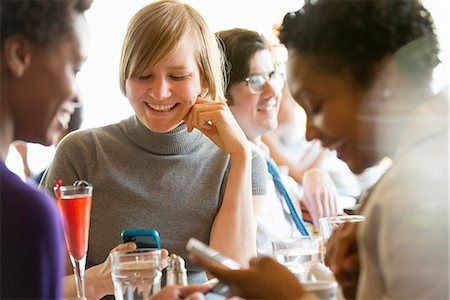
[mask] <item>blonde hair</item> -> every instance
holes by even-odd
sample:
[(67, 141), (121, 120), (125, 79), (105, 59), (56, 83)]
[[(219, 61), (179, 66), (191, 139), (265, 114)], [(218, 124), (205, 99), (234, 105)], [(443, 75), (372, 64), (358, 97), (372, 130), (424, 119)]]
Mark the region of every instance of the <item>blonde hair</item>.
[(122, 93), (126, 96), (125, 82), (129, 78), (140, 74), (157, 63), (172, 51), (184, 36), (188, 35), (195, 46), (195, 55), (201, 78), (208, 89), (205, 97), (212, 99), (224, 99), (224, 86), (223, 63), (224, 59), (215, 36), (211, 31), (199, 13), (190, 6), (173, 0), (164, 0), (152, 3), (139, 10), (130, 21), (123, 44), (120, 62), (120, 85)]

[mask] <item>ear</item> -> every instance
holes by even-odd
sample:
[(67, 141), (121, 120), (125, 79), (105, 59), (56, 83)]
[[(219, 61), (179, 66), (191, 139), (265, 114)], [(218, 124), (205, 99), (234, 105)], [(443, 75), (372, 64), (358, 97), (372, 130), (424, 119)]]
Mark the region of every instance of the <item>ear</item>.
[(3, 52), (4, 52), (3, 56), (5, 61), (5, 64), (8, 68), (13, 76), (18, 77), (22, 77), (26, 70), (29, 66), (31, 61), (31, 46), (28, 40), (23, 37), (19, 35), (15, 35), (8, 38), (4, 41)]
[(200, 97), (205, 98), (207, 95), (209, 90), (206, 88), (202, 88), (200, 95)]
[(203, 98), (206, 97), (209, 91), (209, 90), (208, 86), (206, 82), (202, 77), (201, 82), (201, 91), (199, 95), (199, 96)]
[(397, 67), (395, 63), (392, 59), (385, 59), (376, 66), (375, 73), (377, 77), (377, 86), (380, 92), (383, 99), (386, 100), (390, 99), (395, 93), (398, 87), (400, 78), (399, 77), (399, 72)]

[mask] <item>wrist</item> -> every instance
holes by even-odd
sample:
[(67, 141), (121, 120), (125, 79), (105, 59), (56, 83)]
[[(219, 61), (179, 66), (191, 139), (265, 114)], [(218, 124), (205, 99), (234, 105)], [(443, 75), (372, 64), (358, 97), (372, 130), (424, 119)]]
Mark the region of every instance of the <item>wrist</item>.
[(96, 274), (98, 266), (93, 266), (85, 271), (85, 286), (86, 298), (91, 300), (96, 299), (100, 299), (107, 294), (106, 292), (102, 291), (102, 289), (103, 285), (99, 282), (99, 276), (97, 275)]
[(243, 144), (242, 145), (236, 152), (230, 153), (230, 158), (233, 159), (251, 160), (252, 156), (252, 153), (250, 144), (247, 142)]

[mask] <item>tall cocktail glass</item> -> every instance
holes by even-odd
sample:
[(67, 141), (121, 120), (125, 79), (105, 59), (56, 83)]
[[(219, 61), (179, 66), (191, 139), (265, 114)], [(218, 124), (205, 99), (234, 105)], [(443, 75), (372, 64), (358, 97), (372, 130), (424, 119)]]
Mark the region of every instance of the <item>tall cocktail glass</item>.
[(54, 190), (60, 212), (62, 217), (66, 242), (70, 258), (74, 271), (78, 298), (85, 299), (84, 276), (88, 244), (90, 221), (90, 216), (92, 201), (92, 185), (85, 183), (83, 184), (75, 184), (71, 186), (61, 186), (57, 185)]

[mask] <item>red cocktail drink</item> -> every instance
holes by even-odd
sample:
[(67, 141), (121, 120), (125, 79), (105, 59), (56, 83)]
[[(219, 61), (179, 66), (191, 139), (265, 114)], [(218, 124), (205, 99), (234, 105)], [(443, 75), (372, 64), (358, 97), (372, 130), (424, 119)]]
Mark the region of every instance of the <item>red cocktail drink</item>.
[(58, 183), (54, 189), (59, 209), (63, 220), (65, 237), (70, 258), (74, 271), (77, 290), (77, 297), (85, 299), (84, 280), (84, 275), (86, 260), (88, 244), (90, 221), (90, 216), (92, 201), (92, 186), (84, 181), (78, 181), (71, 186), (62, 186)]
[(59, 198), (57, 202), (63, 219), (65, 235), (68, 249), (70, 253), (76, 260), (80, 260), (87, 252), (88, 241), (90, 222), (90, 215), (92, 200), (92, 196), (87, 196), (81, 195), (79, 196), (76, 195), (63, 198)]

